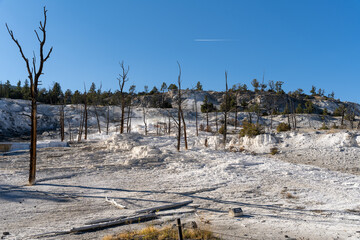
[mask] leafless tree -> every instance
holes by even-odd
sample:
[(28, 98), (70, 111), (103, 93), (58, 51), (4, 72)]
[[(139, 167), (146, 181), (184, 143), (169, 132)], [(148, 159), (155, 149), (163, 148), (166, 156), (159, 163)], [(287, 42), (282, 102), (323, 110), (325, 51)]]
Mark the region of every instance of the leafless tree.
[(146, 136), (148, 132), (147, 125), (146, 117), (147, 111), (145, 107), (143, 107), (143, 118), (145, 133)]
[(121, 110), (121, 115), (120, 130), (121, 135), (124, 131), (125, 110), (125, 97), (124, 88), (125, 84), (128, 80), (129, 65), (127, 68), (124, 66), (124, 62), (122, 61), (120, 64), (120, 65), (122, 72), (123, 73), (120, 73), (118, 78), (117, 78), (119, 82), (120, 92)]
[(182, 104), (181, 97), (181, 67), (178, 61), (177, 63), (179, 68), (178, 83), (178, 123), (178, 132), (177, 141), (178, 139), (177, 146), (177, 150), (180, 151), (181, 132), (181, 102)]
[(83, 110), (81, 104), (80, 106), (80, 119), (79, 123), (78, 136), (78, 142), (82, 141), (81, 140), (84, 127), (85, 119), (85, 111)]
[(131, 85), (129, 89), (129, 93), (127, 99), (127, 125), (127, 133), (129, 133), (131, 132), (131, 128), (132, 112), (132, 103), (134, 95), (135, 89), (135, 85)]
[(88, 128), (88, 106), (87, 108), (88, 97), (85, 84), (84, 82), (84, 126), (85, 130), (84, 135), (84, 139), (87, 140)]
[(238, 100), (239, 90), (235, 90), (235, 104), (234, 108), (235, 112), (235, 124), (234, 122), (235, 126), (234, 125), (235, 129), (237, 129), (238, 123)]
[[(97, 107), (99, 104), (99, 98), (95, 95), (94, 99), (92, 99), (93, 106), (95, 115), (97, 120), (98, 130), (101, 135), (101, 128), (99, 116), (98, 112)], [(102, 85), (101, 83), (98, 91), (98, 94), (100, 97)]]
[(225, 83), (226, 87), (225, 98), (224, 117), (224, 126), (223, 141), (224, 145), (226, 144), (227, 130), (227, 114), (229, 110), (228, 107), (230, 105), (229, 102), (228, 90), (227, 75), (227, 71), (225, 71)]
[(194, 99), (195, 109), (195, 115), (196, 131), (196, 136), (197, 136), (199, 135), (198, 130), (198, 117), (197, 102), (197, 91), (195, 91)]
[(110, 116), (110, 107), (108, 104), (107, 113), (107, 117), (106, 132), (107, 136), (109, 132), (109, 128)]
[(68, 128), (69, 134), (69, 141), (72, 142), (72, 135), (71, 122), (69, 118), (68, 120), (68, 124), (69, 128), (68, 126), (69, 130)]
[(46, 40), (47, 9), (44, 7), (43, 11), (44, 17), (44, 22), (40, 21), (40, 25), (39, 29), (41, 33), (40, 36), (37, 31), (38, 30), (34, 30), (40, 45), (40, 58), (38, 68), (36, 66), (36, 59), (35, 52), (32, 61), (32, 67), (28, 58), (26, 58), (23, 52), (21, 45), (15, 37), (13, 31), (9, 29), (8, 25), (6, 23), (6, 27), (10, 36), (17, 46), (24, 61), (25, 61), (28, 74), (28, 77), (30, 81), (31, 97), (31, 129), (30, 152), (30, 160), (29, 181), (29, 185), (35, 184), (36, 176), (36, 156), (37, 134), (37, 107), (38, 87), (39, 79), (43, 72), (44, 63), (48, 60), (53, 49), (52, 46), (46, 56), (44, 53), (44, 47)]
[(65, 117), (64, 108), (64, 104), (63, 104), (59, 107), (60, 121), (60, 131), (61, 141), (64, 141), (65, 133)]
[(185, 149), (186, 148), (187, 150), (187, 146), (186, 129), (186, 125), (184, 119), (182, 110), (182, 106), (181, 87), (181, 67), (178, 61), (177, 63), (179, 68), (178, 83), (178, 119), (177, 123), (178, 127), (178, 134), (177, 139), (178, 141), (177, 146), (177, 150), (180, 151), (181, 133), (181, 121), (183, 121), (184, 127)]

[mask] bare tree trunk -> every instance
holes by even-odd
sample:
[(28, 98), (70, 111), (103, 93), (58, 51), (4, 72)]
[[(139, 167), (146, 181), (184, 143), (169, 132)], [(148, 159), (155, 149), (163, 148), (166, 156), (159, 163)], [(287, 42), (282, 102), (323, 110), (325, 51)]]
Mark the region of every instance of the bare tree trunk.
[(181, 97), (181, 68), (179, 62), (177, 62), (179, 68), (178, 83), (178, 128), (177, 145), (177, 150), (180, 151), (181, 133), (181, 110), (182, 112), (181, 105), (182, 102)]
[(30, 152), (30, 163), (29, 180), (29, 184), (32, 185), (35, 183), (36, 175), (36, 159), (37, 151), (36, 153), (37, 139), (37, 105), (36, 100), (33, 96), (32, 100), (31, 113), (31, 133)]
[(171, 118), (170, 120), (170, 114), (169, 112), (168, 121), (168, 133), (170, 136), (171, 132), (171, 120), (170, 122)]
[(216, 109), (215, 114), (215, 118), (216, 132), (218, 132), (219, 131), (218, 126), (218, 112)]
[(84, 122), (85, 120), (84, 124), (85, 126), (84, 139), (87, 140), (88, 128), (88, 116), (87, 101), (87, 94), (85, 89), (85, 97), (84, 112), (85, 110), (84, 115)]
[(235, 101), (235, 129), (237, 129), (238, 121), (238, 116), (237, 118), (238, 112), (238, 106), (237, 102), (238, 104), (237, 98), (238, 100), (238, 91), (236, 91), (235, 98), (236, 98)]
[(78, 133), (78, 142), (80, 142), (81, 141), (83, 129), (85, 117), (85, 111), (83, 111), (81, 106), (80, 105), (81, 110), (80, 117), (81, 115), (80, 121)]
[(287, 113), (288, 124), (291, 129), (290, 115), (290, 112), (288, 115)]
[(99, 133), (101, 134), (101, 128), (100, 124), (99, 115), (97, 109), (97, 108), (94, 104), (93, 108), (94, 106), (94, 111), (96, 116), (98, 128)]
[(207, 124), (206, 130), (208, 133), (209, 129), (209, 113), (207, 108), (206, 113), (206, 124), (207, 122), (206, 126)]
[(131, 129), (131, 105), (129, 105), (128, 108), (127, 121), (127, 125), (126, 123), (127, 127), (127, 133), (130, 133)]
[(49, 58), (53, 48), (51, 47), (49, 51), (45, 57), (43, 49), (46, 41), (46, 35), (47, 11), (45, 6), (43, 10), (44, 18), (44, 22), (40, 22), (40, 26), (39, 28), (42, 34), (42, 40), (37, 32), (38, 31), (34, 30), (40, 45), (40, 60), (39, 65), (37, 70), (36, 67), (36, 61), (35, 52), (32, 61), (32, 67), (30, 67), (29, 59), (25, 57), (21, 46), (18, 41), (15, 37), (12, 30), (10, 30), (6, 22), (6, 27), (11, 38), (17, 46), (24, 61), (25, 61), (28, 74), (28, 77), (30, 81), (31, 99), (32, 102), (31, 107), (31, 126), (30, 149), (30, 158), (29, 181), (29, 185), (35, 184), (36, 176), (36, 156), (37, 134), (37, 107), (38, 87), (39, 79), (43, 72), (43, 68), (44, 64)]
[(60, 108), (60, 131), (61, 139), (62, 143), (64, 141), (65, 133), (65, 118), (64, 109), (64, 105), (61, 105)]
[(248, 113), (249, 117), (249, 123), (252, 123), (252, 114), (249, 109)]
[(68, 126), (69, 134), (69, 141), (72, 142), (72, 132), (70, 119), (68, 119), (68, 124), (69, 128)]
[(106, 132), (107, 136), (109, 133), (109, 128), (110, 116), (109, 111), (110, 113), (110, 106), (108, 106), (107, 115), (107, 119)]
[(185, 147), (186, 151), (188, 149), (187, 136), (186, 129), (186, 125), (183, 112), (181, 109), (181, 114), (183, 125), (184, 133)]
[(228, 90), (227, 75), (227, 71), (225, 71), (225, 80), (226, 88), (225, 97), (224, 120), (225, 120), (224, 124), (224, 128), (223, 139), (224, 147), (225, 147), (227, 135), (227, 114), (228, 110), (227, 107), (229, 106), (228, 103)]
[(124, 88), (125, 82), (129, 81), (127, 76), (129, 71), (129, 67), (126, 68), (128, 69), (125, 69), (124, 62), (122, 62), (121, 61), (120, 66), (122, 70), (122, 74), (119, 74), (119, 78), (118, 78), (120, 90), (121, 104), (121, 116), (120, 129), (120, 133), (121, 135), (124, 131), (124, 127), (125, 109), (125, 101)]
[(197, 103), (197, 97), (195, 93), (195, 111), (196, 125), (196, 136), (200, 135), (199, 134), (198, 129), (198, 118)]
[(145, 133), (146, 136), (148, 132), (147, 130), (146, 115), (146, 111), (144, 106), (143, 108), (143, 118)]
[(235, 129), (237, 129), (238, 121), (237, 116), (238, 114), (237, 109), (237, 105), (235, 108)]

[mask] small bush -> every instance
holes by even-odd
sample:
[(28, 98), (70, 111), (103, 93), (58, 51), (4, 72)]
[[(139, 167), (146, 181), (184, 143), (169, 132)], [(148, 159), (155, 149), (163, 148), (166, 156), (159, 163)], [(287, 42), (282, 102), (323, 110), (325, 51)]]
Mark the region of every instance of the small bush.
[(339, 127), (335, 124), (337, 123), (332, 123), (334, 124), (330, 127), (333, 129), (338, 129)]
[(250, 137), (254, 137), (263, 133), (264, 133), (263, 128), (260, 124), (256, 124), (250, 123), (247, 121), (243, 121), (242, 126), (243, 124), (243, 128), (240, 131), (240, 137), (248, 136)]
[(277, 132), (283, 132), (291, 130), (291, 128), (289, 124), (284, 123), (280, 123), (277, 127), (277, 129), (276, 127)]
[(218, 131), (220, 134), (224, 134), (225, 130), (225, 128), (223, 124)]
[(210, 125), (206, 127), (205, 131), (208, 132), (212, 132), (211, 126)]
[[(155, 228), (154, 226), (150, 226), (143, 229), (136, 231), (130, 231), (113, 236), (109, 235), (105, 236), (102, 240), (122, 240), (126, 239), (130, 240), (136, 239), (159, 240), (174, 239), (178, 239), (178, 232), (177, 228), (166, 227), (161, 229)], [(183, 229), (183, 235), (184, 239), (192, 239), (197, 240), (195, 239), (219, 240), (219, 238), (215, 237), (210, 231), (198, 229)]]
[(275, 155), (279, 153), (279, 152), (278, 148), (274, 147), (270, 149), (270, 153), (271, 155)]
[(320, 130), (329, 130), (329, 129), (324, 122), (320, 128)]
[(211, 132), (212, 130), (210, 126), (211, 125), (207, 126), (203, 124), (200, 124), (199, 126), (199, 130), (202, 131)]

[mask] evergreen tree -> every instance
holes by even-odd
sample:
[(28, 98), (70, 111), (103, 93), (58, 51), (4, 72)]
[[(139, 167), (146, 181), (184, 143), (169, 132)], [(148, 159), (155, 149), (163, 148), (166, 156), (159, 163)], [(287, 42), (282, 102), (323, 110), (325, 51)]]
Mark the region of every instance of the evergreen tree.
[(315, 108), (314, 110), (313, 104), (312, 102), (308, 100), (305, 104), (305, 111), (304, 109), (305, 113), (306, 113), (310, 114), (314, 112)]
[(158, 89), (157, 89), (155, 85), (152, 90), (151, 90), (149, 94), (152, 95), (159, 93)]
[(269, 86), (269, 90), (267, 91), (271, 92), (274, 92), (275, 90), (275, 84), (273, 80), (269, 80), (268, 85)]
[(178, 90), (178, 87), (174, 84), (170, 84), (168, 88), (168, 90), (171, 90), (169, 91), (174, 90)]
[(69, 89), (68, 88), (65, 92), (64, 97), (64, 104), (69, 104), (71, 103), (72, 91)]
[(15, 89), (12, 93), (10, 97), (16, 99), (22, 99), (22, 93), (21, 80), (19, 80)]
[(82, 101), (81, 97), (82, 98), (81, 94), (77, 89), (72, 96), (71, 99), (71, 103), (74, 104), (80, 104)]
[(253, 79), (251, 83), (254, 88), (254, 91), (257, 92), (258, 92), (258, 88), (260, 87), (259, 81), (258, 83), (257, 79)]
[(200, 91), (204, 90), (203, 89), (203, 88), (202, 84), (198, 81), (196, 85), (195, 90)]
[(167, 85), (164, 81), (161, 86), (161, 89), (160, 89), (163, 94), (167, 88)]
[(275, 85), (275, 89), (277, 94), (283, 94), (284, 92), (282, 89), (282, 85), (285, 83), (282, 81), (276, 81)]
[(53, 104), (59, 104), (63, 98), (63, 92), (62, 92), (60, 84), (57, 82), (56, 81), (53, 85), (52, 89), (49, 91), (50, 97), (50, 103)]
[(316, 95), (316, 87), (314, 86), (313, 85), (310, 91), (311, 95), (314, 96)]
[(295, 109), (296, 113), (300, 114), (304, 113), (304, 111), (301, 105), (302, 104), (298, 104), (296, 110)]
[(7, 80), (4, 87), (4, 97), (6, 98), (10, 98), (11, 92), (11, 85), (9, 80)]
[(30, 88), (28, 79), (25, 79), (24, 86), (22, 88), (22, 93), (23, 99), (28, 100), (29, 100), (30, 96)]

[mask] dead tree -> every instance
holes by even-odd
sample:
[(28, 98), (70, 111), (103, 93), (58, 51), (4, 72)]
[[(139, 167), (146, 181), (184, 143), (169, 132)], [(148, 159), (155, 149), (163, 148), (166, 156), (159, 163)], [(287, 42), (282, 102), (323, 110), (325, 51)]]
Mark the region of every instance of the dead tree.
[(234, 122), (235, 126), (235, 129), (237, 129), (238, 121), (238, 103), (237, 105), (238, 101), (238, 98), (239, 90), (236, 90), (235, 95), (235, 108), (234, 106), (235, 114), (235, 124)]
[(147, 127), (146, 116), (147, 111), (145, 107), (143, 107), (143, 119), (144, 125), (145, 135), (147, 135), (148, 131)]
[(68, 128), (69, 132), (69, 141), (72, 142), (72, 135), (71, 122), (69, 118), (68, 120), (68, 124), (69, 128), (68, 126), (69, 130)]
[(107, 114), (107, 118), (106, 131), (107, 136), (109, 132), (109, 127), (110, 117), (110, 113), (109, 115), (110, 111), (110, 107), (108, 104)]
[(196, 126), (196, 136), (200, 135), (198, 133), (198, 117), (197, 102), (197, 96), (195, 91), (194, 101), (195, 105), (195, 118), (196, 122), (195, 120)]
[(135, 85), (131, 85), (129, 89), (129, 93), (127, 99), (128, 110), (127, 115), (127, 133), (129, 133), (131, 132), (131, 128), (132, 112), (132, 102), (134, 95), (135, 89)]
[(169, 112), (168, 119), (168, 133), (170, 136), (171, 132), (171, 117)]
[(188, 147), (187, 138), (186, 125), (184, 115), (183, 110), (181, 110), (181, 116), (183, 124), (184, 138), (185, 144), (185, 148), (187, 151)]
[(42, 38), (35, 29), (34, 30), (40, 45), (40, 59), (39, 64), (37, 69), (36, 66), (36, 59), (35, 52), (32, 61), (32, 66), (30, 66), (29, 59), (25, 57), (21, 45), (15, 37), (12, 30), (11, 31), (6, 23), (6, 27), (9, 34), (12, 39), (16, 44), (24, 61), (25, 61), (28, 74), (28, 77), (30, 81), (31, 101), (31, 129), (30, 152), (30, 160), (29, 181), (29, 185), (34, 185), (36, 178), (36, 156), (37, 134), (37, 109), (38, 87), (39, 79), (43, 72), (44, 63), (49, 59), (51, 53), (53, 48), (51, 47), (48, 53), (44, 56), (44, 47), (46, 40), (46, 35), (47, 11), (45, 6), (43, 10), (44, 18), (44, 22), (40, 21), (40, 25), (39, 29), (42, 34)]
[(118, 79), (120, 90), (121, 111), (120, 133), (121, 135), (124, 131), (125, 109), (125, 99), (124, 88), (125, 84), (128, 80), (129, 65), (127, 68), (125, 68), (123, 60), (120, 64), (120, 65), (122, 72), (117, 79)]
[(225, 98), (224, 117), (224, 126), (223, 141), (224, 145), (226, 144), (227, 130), (227, 112), (230, 110), (228, 109), (230, 105), (229, 102), (228, 90), (227, 75), (227, 71), (225, 71), (225, 83), (226, 87)]
[(65, 133), (65, 120), (64, 105), (62, 104), (59, 109), (60, 117), (60, 131), (61, 141), (64, 141)]
[(181, 67), (178, 61), (177, 63), (179, 68), (178, 83), (178, 123), (177, 121), (178, 127), (177, 145), (177, 150), (180, 151), (181, 132), (181, 126), (182, 116), (181, 118), (182, 112), (181, 114), (182, 110), (181, 105), (182, 104), (181, 93)]
[[(99, 97), (95, 95), (95, 99), (92, 99), (94, 111), (97, 121), (98, 129), (98, 130), (101, 135), (101, 128), (99, 116), (97, 109), (97, 107), (99, 104)], [(102, 84), (100, 84), (100, 87), (98, 91), (98, 95), (100, 96), (101, 92)]]
[(84, 139), (87, 140), (88, 128), (88, 114), (87, 103), (88, 99), (85, 83), (84, 84), (84, 126), (85, 130), (84, 135)]
[(82, 141), (81, 140), (84, 126), (85, 118), (85, 111), (82, 110), (82, 106), (80, 106), (80, 119), (79, 123), (78, 136), (78, 142)]

